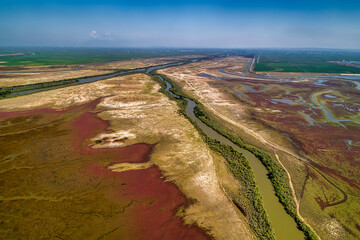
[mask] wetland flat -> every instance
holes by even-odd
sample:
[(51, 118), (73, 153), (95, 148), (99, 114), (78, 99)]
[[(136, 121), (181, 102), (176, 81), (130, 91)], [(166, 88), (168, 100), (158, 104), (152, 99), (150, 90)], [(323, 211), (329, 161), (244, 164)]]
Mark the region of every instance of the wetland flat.
[(256, 1), (187, 0), (179, 1), (128, 1), (98, 0), (84, 1), (52, 0), (18, 1), (0, 0), (0, 240), (254, 240), (360, 240), (360, 1), (349, 0), (273, 1), (260, 0)]
[[(85, 237), (96, 238), (106, 235), (112, 239), (123, 238), (139, 238), (158, 239), (162, 236), (173, 239), (184, 239), (233, 238), (240, 235), (246, 238), (255, 238), (244, 219), (221, 190), (213, 162), (221, 157), (213, 155), (187, 120), (177, 114), (177, 105), (159, 92), (159, 85), (144, 74), (135, 74), (82, 85), (74, 86), (8, 99), (2, 100), (1, 109), (1, 178), (3, 183), (1, 188), (2, 216), (8, 219), (2, 228), (7, 231), (1, 232), (2, 238), (22, 238), (27, 236), (31, 238), (56, 236), (69, 239), (77, 239)], [(144, 164), (135, 168), (130, 164)], [(56, 227), (46, 228), (49, 224)], [(40, 97), (43, 101), (34, 101)]]
[[(17, 69), (3, 69), (1, 77), (3, 89), (30, 88), (35, 84), (37, 88), (23, 96), (17, 95), (1, 100), (0, 111), (1, 185), (2, 217), (6, 219), (0, 236), (7, 238), (39, 237), (77, 239), (85, 237), (116, 239), (120, 238), (157, 239), (164, 237), (174, 239), (283, 239), (324, 238), (337, 239), (357, 236), (357, 226), (359, 182), (358, 154), (360, 150), (359, 87), (360, 79), (357, 74), (260, 72), (254, 72), (257, 57), (250, 58), (239, 54), (216, 54), (212, 55), (192, 55), (90, 64), (54, 66), (22, 66)], [(47, 88), (49, 83), (70, 79), (85, 76), (76, 83)]]
[(181, 86), (189, 96), (199, 100), (213, 117), (223, 123), (223, 128), (235, 132), (246, 142), (255, 146), (265, 149), (275, 157), (279, 156), (280, 161), (290, 174), (298, 204), (300, 214), (311, 227), (323, 238), (332, 238), (337, 239), (342, 237), (351, 238), (359, 235), (357, 218), (359, 206), (358, 201), (360, 184), (359, 179), (360, 170), (358, 166), (360, 147), (360, 107), (358, 100), (360, 93), (358, 87), (360, 79), (355, 73), (350, 79), (341, 74), (301, 73), (248, 72), (249, 64), (253, 60), (235, 56), (191, 64), (159, 71), (164, 74)]

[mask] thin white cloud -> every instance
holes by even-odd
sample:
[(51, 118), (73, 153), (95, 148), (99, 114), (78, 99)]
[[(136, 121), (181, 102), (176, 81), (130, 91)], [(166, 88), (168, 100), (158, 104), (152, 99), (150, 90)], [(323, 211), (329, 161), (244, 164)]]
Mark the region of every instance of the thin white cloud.
[(97, 32), (94, 30), (92, 30), (89, 35), (90, 35), (91, 38), (96, 39), (98, 36)]

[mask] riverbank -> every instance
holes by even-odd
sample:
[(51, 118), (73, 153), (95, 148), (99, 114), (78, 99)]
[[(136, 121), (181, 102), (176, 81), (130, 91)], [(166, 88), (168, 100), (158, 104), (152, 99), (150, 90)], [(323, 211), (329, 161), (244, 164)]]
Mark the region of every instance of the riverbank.
[[(271, 182), (274, 187), (276, 195), (288, 214), (296, 221), (297, 227), (303, 231), (307, 239), (317, 239), (316, 233), (315, 235), (308, 226), (304, 224), (298, 215), (296, 205), (292, 195), (292, 191), (290, 187), (286, 172), (270, 155), (252, 146), (246, 145), (240, 138), (225, 130), (226, 129), (220, 125), (222, 124), (216, 121), (207, 113), (205, 109), (199, 102), (194, 112), (199, 119), (218, 133), (224, 137), (228, 139), (233, 143), (242, 148), (247, 150), (255, 155), (264, 165), (269, 173), (268, 175)], [(162, 78), (166, 78), (166, 82), (168, 80), (173, 87), (169, 90), (175, 94), (181, 96), (181, 98), (188, 98), (180, 89), (178, 85), (162, 74), (161, 76)], [(186, 103), (181, 100), (179, 106), (184, 109), (184, 105), (186, 108)], [(167, 94), (173, 98), (174, 96)], [(182, 111), (183, 115), (184, 113), (183, 109)], [(207, 140), (205, 136), (205, 141)]]
[[(158, 92), (160, 86), (144, 74), (135, 74), (111, 79), (3, 100), (1, 106), (3, 112), (24, 111), (46, 107), (54, 109), (48, 120), (39, 114), (19, 119), (25, 125), (13, 124), (15, 120), (4, 121), (1, 129), (14, 134), (14, 141), (5, 136), (9, 141), (3, 141), (3, 154), (12, 149), (13, 155), (9, 154), (9, 160), (0, 167), (7, 172), (3, 176), (6, 192), (2, 195), (10, 200), (4, 203), (3, 212), (9, 216), (4, 229), (9, 231), (0, 234), (3, 239), (21, 238), (21, 233), (34, 234), (40, 228), (43, 237), (48, 239), (57, 234), (63, 239), (69, 239), (74, 225), (78, 230), (78, 238), (98, 238), (108, 232), (112, 232), (110, 238), (117, 239), (184, 239), (199, 239), (199, 235), (185, 235), (200, 226), (211, 239), (256, 239), (246, 221), (226, 195), (219, 184), (215, 169), (215, 158), (221, 158), (209, 149), (191, 123), (177, 113), (178, 106), (164, 95)], [(62, 109), (77, 106), (73, 113), (75, 118), (80, 120), (74, 125), (61, 127), (54, 115)], [(137, 164), (142, 162), (149, 163), (148, 168), (125, 171), (117, 171), (111, 167), (117, 164)], [(139, 162), (132, 159), (142, 153), (138, 147), (145, 144), (152, 147), (148, 160)], [(10, 201), (17, 197), (28, 197), (33, 195), (48, 199), (53, 197), (70, 198), (56, 203), (33, 199)], [(77, 139), (85, 134), (82, 130), (86, 126), (92, 133), (80, 142), (80, 150), (73, 153), (72, 149), (78, 146), (72, 139), (67, 139), (68, 134)], [(102, 98), (85, 115), (81, 115), (83, 104)], [(107, 128), (95, 129), (97, 121), (90, 116), (95, 116), (101, 122), (108, 122)], [(44, 221), (38, 222), (38, 212), (43, 210), (45, 205), (46, 213), (42, 214)], [(72, 115), (62, 114), (64, 121), (70, 122)], [(32, 193), (21, 191), (27, 187), (26, 183), (30, 183)], [(176, 186), (181, 196), (175, 191), (169, 190), (168, 185)], [(20, 217), (10, 215), (11, 211), (17, 211)], [(19, 174), (28, 180), (25, 182), (18, 179)], [(54, 161), (58, 161), (60, 165), (50, 166)], [(37, 168), (38, 162), (46, 166)], [(24, 223), (23, 213), (28, 214)], [(28, 151), (20, 152), (25, 146)], [(128, 153), (129, 147), (135, 151)], [(26, 130), (26, 135), (20, 130)]]
[[(235, 177), (241, 184), (243, 188), (238, 190), (239, 194), (231, 199), (239, 210), (246, 218), (251, 228), (259, 239), (275, 239), (274, 232), (271, 226), (267, 215), (263, 206), (262, 200), (256, 185), (253, 173), (249, 164), (245, 157), (240, 153), (236, 151), (231, 147), (221, 143), (219, 141), (209, 137), (201, 127), (187, 113), (188, 101), (184, 99), (186, 98), (194, 103), (197, 100), (188, 98), (172, 80), (169, 86), (166, 81), (170, 82), (169, 79), (162, 75), (151, 74), (152, 79), (159, 83), (162, 87), (159, 91), (165, 94), (171, 99), (177, 101), (179, 108), (179, 113), (181, 114), (191, 122), (201, 135), (204, 141), (211, 149), (224, 157), (228, 164), (229, 169)], [(246, 196), (245, 198), (241, 196)]]
[(141, 73), (145, 73), (147, 74), (152, 71), (159, 69), (176, 66), (187, 64), (192, 62), (196, 62), (211, 59), (218, 57), (219, 56), (206, 56), (208, 57), (191, 58), (178, 61), (160, 64), (147, 66), (128, 69), (119, 69), (110, 73), (100, 74), (75, 78), (44, 82), (41, 82), (30, 84), (19, 85), (7, 87), (0, 87), (0, 100), (6, 98), (21, 96), (38, 92), (52, 90), (59, 88), (78, 85), (107, 79), (112, 78), (118, 76), (123, 76), (131, 74)]

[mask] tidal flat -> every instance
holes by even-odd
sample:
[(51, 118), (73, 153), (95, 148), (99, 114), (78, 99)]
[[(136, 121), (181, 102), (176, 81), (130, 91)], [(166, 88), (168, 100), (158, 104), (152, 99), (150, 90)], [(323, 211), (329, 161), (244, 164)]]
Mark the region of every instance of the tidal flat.
[[(220, 159), (205, 146), (197, 132), (187, 120), (177, 114), (178, 106), (158, 91), (160, 86), (144, 74), (135, 74), (82, 85), (69, 87), (8, 99), (1, 100), (1, 161), (1, 214), (4, 221), (1, 234), (2, 238), (56, 238), (78, 239), (83, 237), (98, 238), (106, 235), (109, 239), (128, 238), (140, 238), (146, 235), (150, 239), (158, 239), (161, 235), (173, 239), (191, 238), (202, 239), (214, 238), (222, 239), (235, 238), (240, 235), (250, 239), (255, 238), (245, 219), (223, 192), (216, 174), (214, 161)], [(111, 167), (121, 163), (132, 164), (146, 163), (144, 167), (119, 171)], [(116, 147), (107, 147), (108, 142), (123, 143)], [(231, 173), (225, 173), (222, 179), (231, 177)], [(115, 134), (127, 131), (127, 135)]]
[[(359, 206), (356, 200), (359, 195), (359, 170), (357, 166), (360, 138), (360, 131), (357, 99), (359, 92), (357, 85), (345, 77), (339, 74), (252, 72), (247, 71), (250, 58), (232, 56), (224, 58), (216, 59), (160, 70), (161, 73), (167, 76), (175, 82), (190, 96), (204, 105), (205, 111), (220, 123), (222, 128), (229, 132), (234, 132), (246, 143), (266, 151), (274, 160), (278, 156), (280, 162), (289, 173), (295, 192), (300, 214), (311, 227), (323, 238), (338, 239), (359, 236), (357, 215)], [(336, 95), (338, 98), (326, 98), (326, 94)], [(356, 144), (349, 147), (347, 139)], [(322, 80), (322, 84), (317, 84)]]

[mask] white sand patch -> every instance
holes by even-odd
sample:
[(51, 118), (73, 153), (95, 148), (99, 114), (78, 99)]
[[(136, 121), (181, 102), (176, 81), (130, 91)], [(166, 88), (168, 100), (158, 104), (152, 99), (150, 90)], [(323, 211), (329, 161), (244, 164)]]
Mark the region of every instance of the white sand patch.
[(124, 111), (118, 110), (109, 110), (111, 111), (105, 111), (113, 118), (131, 119), (136, 119), (145, 118), (148, 116), (140, 110), (126, 111), (125, 109)]
[(131, 138), (135, 138), (135, 135), (127, 131), (117, 131), (119, 132), (111, 133), (101, 133), (97, 135), (98, 139), (111, 138), (126, 138), (124, 137)]
[(101, 107), (105, 107), (114, 109), (119, 108), (127, 108), (144, 105), (147, 105), (147, 103), (146, 101), (130, 102), (116, 102), (110, 98), (105, 98), (103, 102), (98, 105)]
[(148, 162), (144, 163), (121, 163), (115, 164), (111, 166), (110, 166), (107, 168), (111, 170), (114, 172), (120, 172), (132, 170), (138, 170), (150, 168), (154, 164), (151, 162)]
[(117, 131), (119, 132), (109, 133), (101, 133), (91, 139), (91, 141), (95, 141), (94, 142), (98, 141), (100, 142), (95, 144), (91, 147), (96, 148), (113, 148), (118, 147), (123, 145), (125, 140), (129, 139), (133, 139), (136, 138), (136, 135), (127, 131)]
[(328, 232), (333, 236), (334, 236), (334, 239), (337, 239), (343, 235), (343, 229), (339, 222), (335, 219), (331, 219), (323, 223), (322, 227), (327, 229)]

